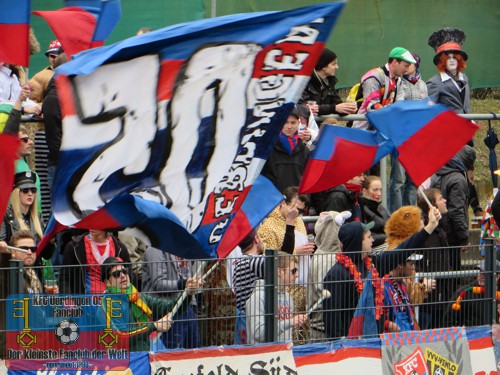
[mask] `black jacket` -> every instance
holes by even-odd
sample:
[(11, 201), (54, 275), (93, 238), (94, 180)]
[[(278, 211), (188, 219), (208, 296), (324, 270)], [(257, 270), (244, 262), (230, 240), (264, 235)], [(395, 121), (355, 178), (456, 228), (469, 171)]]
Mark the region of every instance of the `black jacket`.
[(56, 165), (59, 158), (59, 153), (61, 145), (62, 135), (62, 123), (61, 110), (59, 104), (54, 78), (52, 78), (49, 82), (43, 103), (42, 110), (45, 126), (46, 141), (48, 149), (49, 149), (48, 160), (49, 165)]
[(447, 234), (450, 246), (462, 246), (467, 244), (469, 240), (468, 210), (469, 200), (469, 185), (465, 167), (462, 161), (455, 156), (436, 172), (431, 178), (431, 186), (440, 189), (443, 196), (447, 202), (448, 213), (447, 215), (448, 225)]
[[(87, 266), (88, 266), (84, 241), (85, 234), (72, 239), (65, 247), (63, 257), (62, 265), (59, 277), (59, 286), (61, 294), (81, 294), (90, 293), (86, 288)], [(130, 257), (126, 246), (115, 237), (111, 236), (114, 243), (115, 251), (115, 257), (121, 258), (125, 264), (130, 263)]]
[(372, 236), (374, 240), (373, 247), (376, 247), (383, 244), (386, 240), (385, 227), (385, 222), (389, 219), (390, 215), (386, 208), (379, 202), (360, 196), (359, 200), (361, 211), (361, 221), (364, 223), (368, 223), (373, 221), (375, 224), (371, 230)]
[(298, 186), (302, 177), (309, 154), (309, 148), (300, 140), (291, 155), (286, 152), (279, 141), (274, 145), (273, 150), (262, 170), (261, 174), (266, 177), (276, 186), (278, 190), (282, 192), (289, 186)]
[(326, 115), (336, 113), (335, 106), (338, 104), (343, 103), (335, 87), (338, 81), (336, 77), (328, 77), (328, 85), (323, 84), (314, 72), (299, 101), (300, 104), (307, 104), (308, 101), (315, 101), (318, 105), (318, 115)]
[(358, 203), (358, 197), (356, 193), (348, 190), (344, 184), (343, 184), (336, 187), (321, 193), (323, 205), (321, 211), (335, 211), (339, 212), (346, 211), (350, 211), (352, 214), (351, 218), (346, 221), (352, 221), (356, 218), (361, 219), (361, 212), (360, 207)]

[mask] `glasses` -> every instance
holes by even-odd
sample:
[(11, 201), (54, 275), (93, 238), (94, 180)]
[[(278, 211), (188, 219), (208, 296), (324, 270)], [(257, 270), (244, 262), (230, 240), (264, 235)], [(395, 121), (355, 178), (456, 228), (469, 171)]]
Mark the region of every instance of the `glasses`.
[(126, 269), (119, 269), (121, 270), (112, 271), (110, 275), (115, 278), (119, 278), (121, 275), (122, 274), (126, 276), (127, 274), (128, 276), (128, 270)]
[(33, 253), (35, 253), (37, 249), (37, 247), (35, 246), (19, 246), (17, 247), (24, 250), (28, 250), (32, 252)]
[(24, 137), (18, 139), (24, 142), (24, 143), (28, 143), (30, 139), (28, 136), (26, 136)]
[(20, 193), (21, 192), (25, 194), (28, 194), (30, 192), (34, 194), (38, 193), (37, 192), (37, 188), (35, 187), (31, 188), (24, 188), (20, 189)]

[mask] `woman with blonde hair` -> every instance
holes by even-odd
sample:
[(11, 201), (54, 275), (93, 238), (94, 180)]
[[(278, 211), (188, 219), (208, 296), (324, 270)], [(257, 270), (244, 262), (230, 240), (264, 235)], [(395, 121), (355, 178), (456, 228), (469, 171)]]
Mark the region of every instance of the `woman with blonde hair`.
[(36, 173), (29, 171), (16, 173), (14, 181), (14, 188), (11, 194), (10, 203), (8, 207), (3, 221), (0, 227), (0, 248), (5, 246), (5, 243), (8, 243), (13, 234), (20, 230), (30, 230), (38, 243), (43, 236), (44, 225), (43, 220), (37, 209), (37, 201), (36, 197), (38, 193), (35, 183), (36, 179)]

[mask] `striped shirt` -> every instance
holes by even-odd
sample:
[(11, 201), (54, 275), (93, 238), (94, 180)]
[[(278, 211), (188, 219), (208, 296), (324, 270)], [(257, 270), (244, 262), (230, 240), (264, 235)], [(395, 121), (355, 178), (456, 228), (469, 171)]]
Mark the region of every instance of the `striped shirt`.
[(233, 275), (233, 287), (235, 292), (237, 309), (244, 312), (246, 308), (246, 302), (254, 290), (256, 280), (264, 278), (264, 267), (265, 259), (263, 255), (256, 256), (248, 255), (244, 255), (243, 257), (236, 260), (235, 263)]

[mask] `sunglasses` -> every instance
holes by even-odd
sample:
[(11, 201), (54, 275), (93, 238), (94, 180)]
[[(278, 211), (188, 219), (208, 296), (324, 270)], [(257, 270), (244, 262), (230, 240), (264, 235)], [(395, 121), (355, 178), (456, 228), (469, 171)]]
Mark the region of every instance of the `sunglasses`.
[(20, 193), (21, 192), (25, 194), (28, 194), (30, 192), (34, 194), (38, 193), (37, 192), (37, 188), (35, 187), (31, 188), (24, 188), (20, 189)]
[(19, 246), (17, 247), (24, 250), (28, 250), (32, 252), (33, 253), (35, 253), (37, 249), (37, 247), (35, 246)]
[(28, 143), (30, 139), (28, 136), (24, 136), (26, 137), (18, 138), (25, 143)]
[(122, 269), (111, 272), (111, 274), (109, 274), (115, 278), (119, 278), (121, 275), (122, 274), (126, 276), (127, 274), (128, 276), (128, 270), (124, 268)]

